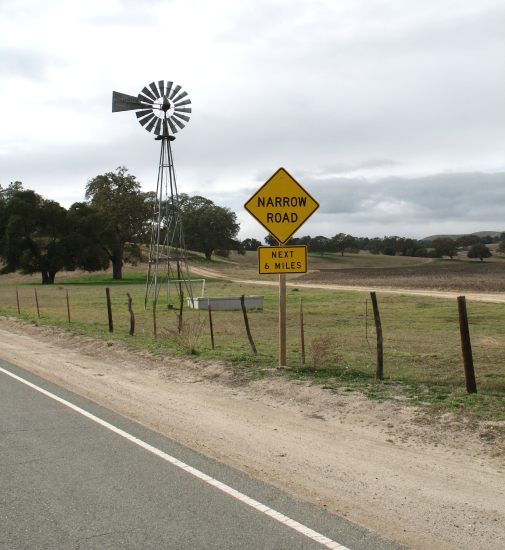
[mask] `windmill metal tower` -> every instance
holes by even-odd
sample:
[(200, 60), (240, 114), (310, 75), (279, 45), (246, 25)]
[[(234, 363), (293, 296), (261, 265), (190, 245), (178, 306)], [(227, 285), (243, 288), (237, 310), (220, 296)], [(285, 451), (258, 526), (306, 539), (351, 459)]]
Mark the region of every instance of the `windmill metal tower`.
[(161, 145), (157, 183), (151, 228), (151, 234), (145, 296), (145, 308), (151, 300), (155, 312), (162, 282), (167, 282), (167, 304), (170, 297), (170, 285), (175, 286), (178, 300), (182, 308), (184, 296), (193, 299), (179, 205), (179, 199), (171, 145), (176, 133), (183, 128), (190, 118), (191, 102), (186, 92), (172, 82), (161, 80), (144, 87), (137, 97), (113, 91), (112, 112), (135, 110), (139, 122), (146, 130), (155, 134)]

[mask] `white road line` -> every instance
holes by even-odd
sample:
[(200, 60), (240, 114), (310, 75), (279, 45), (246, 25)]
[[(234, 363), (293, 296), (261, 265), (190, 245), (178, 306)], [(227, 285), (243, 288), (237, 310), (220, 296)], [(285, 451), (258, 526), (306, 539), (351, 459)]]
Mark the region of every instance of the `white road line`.
[(121, 429), (44, 389), (5, 369), (0, 367), (1, 372), (54, 400), (62, 404), (133, 443), (154, 454), (168, 462), (256, 510), (285, 525), (328, 548), (335, 550), (349, 550), (348, 548), (300, 523), (242, 493), (226, 484), (183, 462)]

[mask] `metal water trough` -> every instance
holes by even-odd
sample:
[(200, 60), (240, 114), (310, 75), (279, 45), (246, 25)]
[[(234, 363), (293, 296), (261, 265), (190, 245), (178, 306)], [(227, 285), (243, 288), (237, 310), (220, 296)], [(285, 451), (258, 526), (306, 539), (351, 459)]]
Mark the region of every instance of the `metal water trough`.
[[(241, 310), (241, 301), (240, 297), (196, 297), (192, 298), (188, 298), (188, 307), (195, 309), (203, 309), (207, 310), (210, 302), (210, 304), (212, 311), (222, 311)], [(263, 304), (264, 296), (245, 296), (244, 300), (245, 306), (247, 310), (257, 309), (262, 310), (263, 308)]]

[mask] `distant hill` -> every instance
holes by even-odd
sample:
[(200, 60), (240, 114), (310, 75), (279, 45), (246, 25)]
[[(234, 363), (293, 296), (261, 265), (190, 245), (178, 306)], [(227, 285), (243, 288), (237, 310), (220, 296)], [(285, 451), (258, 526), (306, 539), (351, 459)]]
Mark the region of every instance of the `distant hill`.
[(481, 231), (477, 232), (458, 234), (446, 234), (434, 235), (426, 237), (420, 240), (430, 241), (439, 238), (449, 238), (455, 240), (463, 236), (468, 235), (474, 235), (478, 237), (496, 237), (500, 236), (500, 234), (505, 232), (505, 231)]

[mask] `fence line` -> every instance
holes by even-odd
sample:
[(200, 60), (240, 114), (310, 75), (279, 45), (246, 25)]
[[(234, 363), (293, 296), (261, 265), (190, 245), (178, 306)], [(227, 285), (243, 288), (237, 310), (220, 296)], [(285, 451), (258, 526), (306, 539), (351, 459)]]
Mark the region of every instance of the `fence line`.
[[(503, 336), (499, 329), (499, 322), (488, 323), (488, 308), (500, 308), (499, 304), (472, 303), (472, 330), (476, 345), (473, 351), (469, 328), (466, 337), (462, 331), (462, 318), (459, 314), (460, 326), (458, 332), (458, 310), (453, 302), (420, 297), (380, 295), (380, 314), (378, 318), (380, 329), (377, 334), (376, 379), (395, 376), (406, 366), (419, 368), (419, 378), (433, 383), (438, 377), (447, 378), (447, 368), (452, 372), (458, 367), (462, 383), (461, 358), (462, 353), (467, 391), (476, 391), (474, 356), (478, 359), (478, 374), (484, 383), (483, 365), (489, 371), (494, 367), (503, 365), (497, 350), (489, 360), (489, 329), (497, 343), (493, 349), (504, 348)], [(305, 357), (305, 344), (325, 332), (332, 333), (342, 359), (335, 359), (335, 365), (349, 365), (369, 373), (373, 372), (373, 356), (366, 345), (370, 335), (368, 329), (369, 316), (368, 299), (355, 300), (339, 300), (331, 306), (339, 313), (336, 321), (326, 303), (304, 296), (291, 294), (288, 298), (288, 340), (290, 360), (293, 365), (293, 357), (297, 358), (296, 364), (311, 364), (310, 357)], [(37, 316), (47, 323), (53, 318), (75, 323), (92, 323), (106, 327), (103, 316), (103, 286), (87, 288), (83, 285), (70, 288), (56, 287), (0, 287), (0, 306), (24, 316)], [(145, 322), (151, 312), (139, 313), (140, 330), (132, 319), (133, 310), (126, 316), (122, 286), (118, 285), (112, 288), (106, 287), (107, 315), (110, 331), (125, 332), (129, 329), (132, 336), (152, 337), (152, 328)], [(209, 326), (202, 329), (210, 334), (209, 348), (215, 349), (216, 327), (220, 340), (220, 351), (225, 353), (231, 348), (240, 349), (243, 333), (237, 312), (217, 312), (209, 311)], [(246, 331), (252, 353), (257, 353), (256, 344), (252, 338), (252, 332), (258, 338), (262, 349), (272, 350), (276, 344), (274, 297), (270, 296), (270, 302), (265, 313), (247, 317)], [(159, 304), (160, 323), (166, 325), (173, 315), (182, 312), (165, 310), (165, 304)], [(429, 327), (429, 315), (434, 319), (445, 317), (440, 326), (446, 333), (443, 338), (436, 335), (436, 328)], [(428, 312), (418, 325), (419, 311), (411, 308), (414, 302), (415, 307)], [(322, 309), (327, 322), (313, 316)], [(134, 301), (137, 287), (134, 292), (125, 294)], [(113, 309), (117, 318), (115, 324), (112, 318)], [(55, 299), (59, 291), (65, 295)], [(470, 324), (466, 313), (466, 326)], [(185, 314), (194, 315), (191, 309)], [(165, 313), (161, 317), (162, 305)], [(461, 345), (461, 351), (455, 352)]]

